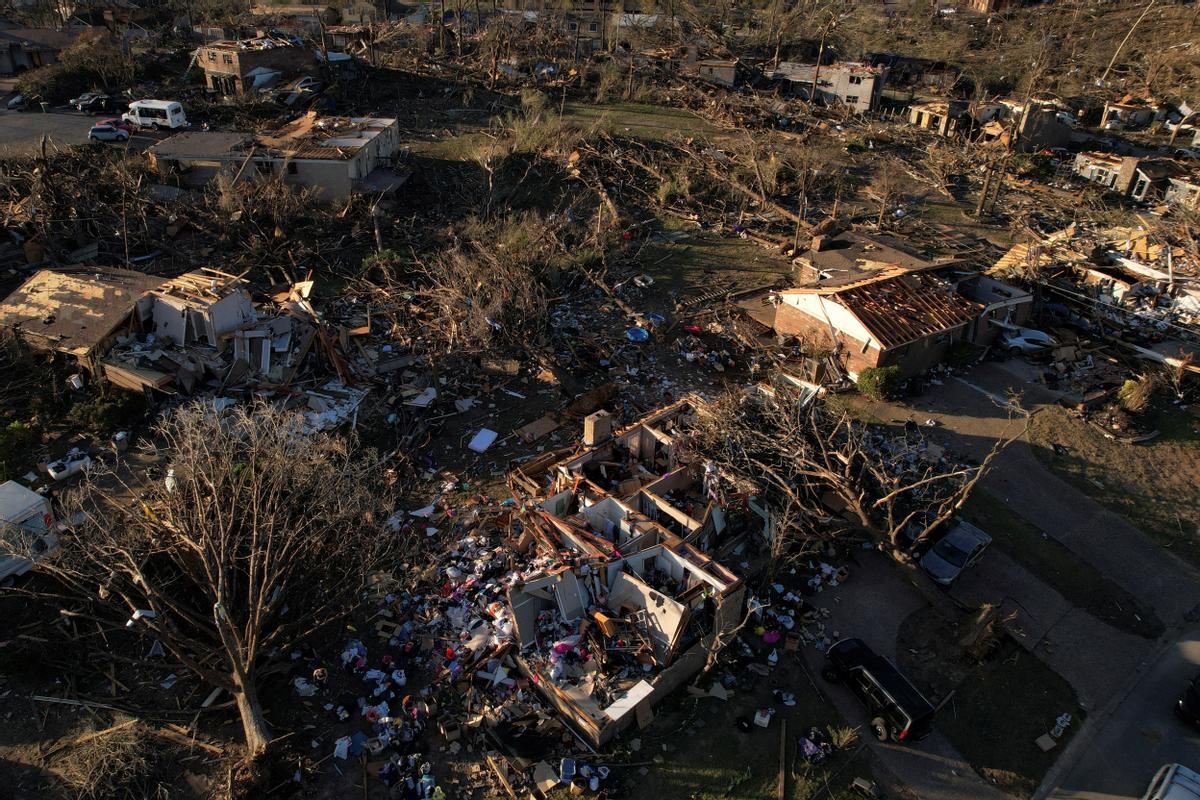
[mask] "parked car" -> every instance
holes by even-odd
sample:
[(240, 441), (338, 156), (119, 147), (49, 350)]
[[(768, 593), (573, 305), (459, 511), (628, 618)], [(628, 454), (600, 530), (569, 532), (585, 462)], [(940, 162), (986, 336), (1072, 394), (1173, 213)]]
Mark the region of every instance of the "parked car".
[(28, 100), (24, 95), (18, 94), (11, 98), (6, 105), (7, 109), (12, 110), (24, 110), (28, 105)]
[(1028, 328), (1017, 328), (1015, 329), (1005, 329), (1000, 336), (1000, 347), (1011, 355), (1029, 354), (1042, 352), (1057, 345), (1058, 341), (1044, 332)]
[(126, 131), (132, 136), (136, 131), (135, 126), (119, 118), (104, 118), (96, 121), (95, 125), (109, 125)]
[(10, 582), (15, 578), (31, 570), (39, 561), (56, 555), (60, 548), (49, 503), (46, 498), (13, 481), (6, 481), (0, 485), (0, 583)]
[(1165, 764), (1157, 771), (1141, 800), (1200, 800), (1200, 774), (1188, 768), (1178, 764)]
[(1052, 302), (1042, 304), (1042, 311), (1056, 324), (1069, 326), (1089, 333), (1095, 326), (1090, 319), (1077, 313), (1065, 304)]
[(104, 95), (100, 95), (92, 98), (78, 107), (80, 111), (91, 114), (95, 114), (114, 113), (122, 110), (126, 104), (120, 99), (115, 97)]
[(92, 143), (107, 142), (117, 142), (121, 143), (129, 141), (130, 135), (129, 130), (109, 124), (98, 124), (93, 126), (89, 132), (88, 138)]
[(280, 91), (285, 92), (315, 92), (320, 90), (323, 85), (321, 81), (310, 76), (304, 76), (290, 82), (281, 88)]
[(1200, 149), (1194, 148), (1177, 148), (1171, 153), (1175, 158), (1182, 159), (1200, 159)]
[(870, 724), (873, 734), (881, 741), (912, 742), (923, 738), (931, 732), (935, 708), (890, 661), (874, 653), (861, 639), (850, 638), (837, 641), (826, 652), (827, 660), (821, 675), (830, 682), (844, 682), (859, 699), (872, 717)]
[(978, 561), (992, 541), (991, 536), (970, 523), (959, 521), (938, 541), (925, 553), (920, 562), (922, 569), (936, 582), (944, 586), (949, 586), (967, 569)]
[(102, 93), (96, 92), (86, 92), (77, 97), (71, 98), (67, 103), (78, 110), (83, 110), (80, 108), (95, 98), (102, 96)]
[(1177, 701), (1176, 709), (1177, 715), (1186, 722), (1200, 728), (1200, 675), (1196, 675), (1187, 685), (1181, 698)]

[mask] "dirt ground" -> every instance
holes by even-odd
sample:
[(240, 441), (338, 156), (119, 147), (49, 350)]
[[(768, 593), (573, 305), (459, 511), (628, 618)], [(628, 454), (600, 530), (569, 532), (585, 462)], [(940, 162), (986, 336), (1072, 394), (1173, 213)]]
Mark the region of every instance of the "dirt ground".
[(1200, 564), (1200, 519), (1195, 512), (1200, 506), (1200, 416), (1173, 406), (1161, 406), (1150, 413), (1161, 435), (1144, 445), (1133, 445), (1109, 438), (1101, 430), (1059, 408), (1050, 407), (1032, 418), (1028, 436), (1037, 457), (1051, 470), (1182, 557)]

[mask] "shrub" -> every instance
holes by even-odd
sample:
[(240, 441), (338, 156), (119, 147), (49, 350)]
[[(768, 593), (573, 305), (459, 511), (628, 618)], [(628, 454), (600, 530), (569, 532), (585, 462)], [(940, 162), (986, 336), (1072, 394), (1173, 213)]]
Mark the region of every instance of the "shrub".
[(105, 432), (130, 425), (145, 413), (146, 407), (144, 395), (122, 392), (112, 392), (98, 395), (94, 397), (77, 401), (68, 412), (68, 418), (73, 422), (95, 432)]
[(22, 466), (30, 460), (34, 450), (40, 442), (41, 432), (39, 427), (35, 424), (14, 421), (0, 428), (0, 480), (6, 480), (15, 476)]
[(901, 372), (898, 366), (893, 365), (884, 367), (867, 367), (860, 372), (857, 383), (859, 391), (864, 395), (874, 400), (886, 400), (894, 398), (899, 392), (902, 382)]
[(1118, 391), (1118, 399), (1122, 408), (1132, 413), (1142, 413), (1149, 407), (1152, 397), (1159, 387), (1160, 382), (1155, 372), (1138, 379), (1127, 379)]

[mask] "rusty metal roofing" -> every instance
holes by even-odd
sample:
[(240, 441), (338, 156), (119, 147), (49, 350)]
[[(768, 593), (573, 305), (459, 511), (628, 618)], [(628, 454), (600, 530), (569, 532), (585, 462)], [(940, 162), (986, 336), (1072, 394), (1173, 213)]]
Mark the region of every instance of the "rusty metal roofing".
[(98, 268), (73, 268), (38, 271), (0, 304), (0, 327), (13, 328), (20, 337), (37, 349), (53, 350), (85, 358), (124, 322), (133, 309), (138, 298), (162, 284), (163, 278), (125, 270)]
[(961, 327), (975, 319), (981, 307), (957, 293), (953, 284), (928, 271), (913, 271), (872, 282), (857, 284), (834, 295), (871, 333), (883, 349), (889, 349)]

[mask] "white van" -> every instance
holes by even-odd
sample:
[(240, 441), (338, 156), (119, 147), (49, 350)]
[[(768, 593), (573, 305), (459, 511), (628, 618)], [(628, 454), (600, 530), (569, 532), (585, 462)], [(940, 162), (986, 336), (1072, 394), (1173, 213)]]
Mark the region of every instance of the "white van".
[(122, 120), (133, 124), (141, 128), (166, 129), (175, 129), (187, 126), (188, 122), (181, 104), (175, 101), (151, 100), (140, 100), (130, 103), (128, 112), (122, 114)]
[(1200, 800), (1200, 774), (1179, 764), (1166, 764), (1159, 769), (1141, 800)]
[(60, 548), (49, 503), (46, 498), (11, 480), (0, 484), (0, 583), (6, 582), (29, 571), (39, 561), (56, 555)]

